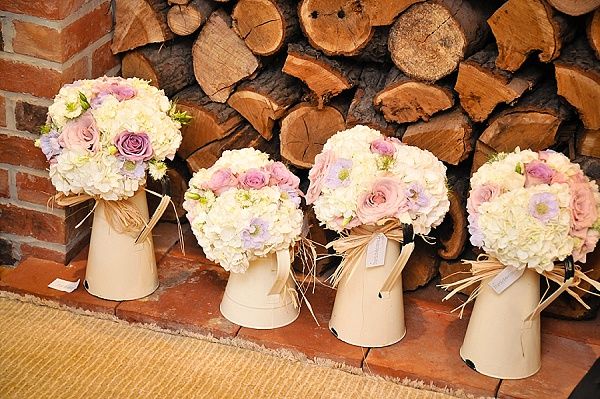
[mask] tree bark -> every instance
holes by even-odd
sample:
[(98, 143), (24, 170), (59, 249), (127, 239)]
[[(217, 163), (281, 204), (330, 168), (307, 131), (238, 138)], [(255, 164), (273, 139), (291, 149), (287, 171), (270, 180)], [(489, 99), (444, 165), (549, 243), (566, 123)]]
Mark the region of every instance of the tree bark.
[(303, 81), (314, 94), (318, 106), (322, 108), (330, 99), (343, 91), (353, 87), (360, 74), (360, 67), (352, 63), (342, 60), (337, 60), (331, 59), (325, 56), (305, 43), (297, 43), (288, 45), (288, 54), (282, 71)]
[(441, 0), (433, 2), (416, 3), (399, 16), (391, 29), (388, 44), (392, 60), (396, 66), (408, 76), (417, 79), (428, 81), (435, 81), (453, 72), (461, 60), (473, 53), (484, 45), (488, 34), (486, 20), (490, 12), (485, 2), (458, 0)]
[(287, 109), (299, 102), (302, 97), (303, 91), (298, 81), (292, 77), (281, 72), (280, 65), (275, 64), (268, 69), (262, 71), (255, 79), (240, 84), (236, 90), (229, 98), (228, 104), (236, 110), (268, 141), (272, 138), (275, 121), (283, 117)]
[(510, 0), (505, 3), (489, 18), (488, 22), (496, 39), (499, 53), (495, 64), (500, 68), (513, 72), (518, 70), (532, 52), (539, 51), (538, 58), (541, 62), (550, 62), (559, 56), (563, 43), (571, 39), (573, 31), (569, 29), (567, 19), (555, 12), (552, 7), (542, 0)]
[(225, 12), (219, 9), (213, 13), (202, 29), (192, 48), (194, 70), (196, 78), (203, 90), (212, 101), (223, 103), (227, 101), (236, 84), (240, 81), (252, 75), (259, 68), (259, 60), (248, 48), (244, 42), (231, 28), (231, 20)]
[(464, 250), (468, 240), (468, 232), (467, 228), (468, 224), (467, 218), (466, 205), (469, 188), (469, 178), (464, 168), (449, 168), (447, 173), (449, 190), (450, 208), (448, 213), (442, 225), (436, 229), (441, 247), (437, 252), (440, 257), (447, 260), (458, 259)]
[(558, 94), (564, 98), (574, 107), (575, 107), (584, 126), (589, 129), (600, 129), (600, 108), (598, 102), (600, 98), (600, 62), (593, 55), (584, 39), (580, 39), (565, 49), (562, 56), (555, 63), (555, 74), (558, 87)]
[(547, 0), (554, 8), (563, 13), (573, 16), (577, 16), (582, 15), (594, 10), (600, 6), (600, 0)]
[(580, 155), (589, 156), (597, 158), (600, 158), (600, 129), (585, 129), (578, 135), (577, 144), (577, 153)]
[(474, 121), (481, 122), (487, 119), (496, 106), (501, 103), (511, 104), (529, 90), (540, 80), (542, 73), (541, 69), (535, 66), (531, 66), (513, 74), (498, 68), (495, 63), (498, 54), (495, 49), (489, 47), (478, 52), (460, 64), (455, 89), (458, 93), (462, 107)]
[(308, 103), (300, 103), (291, 110), (282, 120), (280, 134), (281, 148), (280, 146), (281, 157), (297, 167), (307, 169), (313, 166), (315, 156), (320, 153), (327, 139), (337, 132), (345, 129), (344, 113), (332, 106), (326, 106), (321, 109)]
[(126, 53), (122, 60), (122, 77), (135, 77), (150, 80), (152, 85), (156, 87), (164, 90), (165, 94), (169, 97), (191, 84), (195, 83), (194, 75), (192, 65), (192, 60), (191, 43), (187, 41), (171, 42), (163, 44), (154, 44), (145, 46)]
[(182, 36), (190, 35), (199, 29), (207, 20), (216, 7), (215, 4), (208, 0), (194, 0), (184, 5), (175, 5), (170, 8), (167, 15), (167, 22), (171, 30), (176, 34)]
[(174, 37), (173, 32), (169, 28), (167, 24), (167, 13), (169, 9), (166, 0), (115, 0), (115, 21), (114, 34), (111, 49), (114, 54), (152, 43), (164, 42)]
[(419, 81), (409, 78), (396, 68), (392, 67), (387, 76), (384, 88), (375, 95), (374, 100), (375, 107), (381, 110), (386, 120), (390, 122), (402, 123), (413, 122), (420, 120), (428, 121), (429, 117), (438, 112), (448, 109), (453, 106), (454, 102), (453, 92), (451, 88)]
[(283, 46), (300, 33), (298, 18), (294, 1), (290, 0), (239, 0), (233, 10), (232, 15), (234, 29), (254, 54), (265, 56), (273, 55), (280, 50)]
[(212, 102), (196, 84), (178, 93), (174, 98), (178, 109), (182, 111), (187, 111), (192, 118), (190, 123), (182, 127), (183, 140), (177, 152), (182, 158), (186, 158), (200, 148), (213, 141), (221, 139), (229, 135), (239, 127), (243, 122), (243, 117), (228, 105)]
[(358, 0), (302, 0), (298, 7), (298, 13), (302, 30), (312, 46), (331, 56), (340, 55), (349, 56), (358, 54), (362, 48), (366, 46), (372, 34), (372, 27), (369, 16)]

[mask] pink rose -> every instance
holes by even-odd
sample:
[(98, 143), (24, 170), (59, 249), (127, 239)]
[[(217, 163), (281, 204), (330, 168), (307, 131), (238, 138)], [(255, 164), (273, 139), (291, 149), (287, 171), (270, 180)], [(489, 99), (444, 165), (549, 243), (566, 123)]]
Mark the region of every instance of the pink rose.
[(591, 186), (588, 182), (575, 182), (571, 181), (569, 184), (571, 196), (570, 208), (571, 214), (571, 226), (572, 230), (580, 230), (588, 228), (592, 226), (598, 217), (596, 204)]
[(470, 193), (469, 197), (467, 201), (467, 209), (470, 215), (476, 215), (478, 211), (479, 206), (483, 203), (487, 202), (499, 196), (501, 192), (500, 186), (494, 183), (487, 183), (480, 186), (473, 188)]
[(99, 134), (94, 118), (90, 112), (86, 112), (79, 117), (66, 123), (63, 128), (61, 133), (58, 138), (58, 142), (60, 146), (68, 149), (77, 148), (84, 148), (90, 150), (95, 153), (100, 149)]
[(214, 172), (210, 179), (206, 184), (206, 188), (210, 189), (212, 191), (217, 195), (219, 195), (224, 192), (232, 188), (236, 188), (238, 184), (238, 181), (229, 168), (224, 168), (218, 170)]
[(585, 232), (585, 236), (583, 238), (583, 242), (581, 246), (573, 251), (573, 258), (575, 262), (581, 262), (585, 263), (587, 254), (593, 251), (597, 244), (600, 237), (600, 233), (593, 229), (589, 229)]
[(310, 182), (310, 184), (305, 198), (308, 205), (314, 203), (321, 193), (324, 182), (328, 175), (329, 169), (336, 159), (334, 153), (329, 150), (318, 154), (315, 158), (315, 162), (308, 175)]
[(402, 183), (392, 178), (379, 178), (374, 183), (370, 192), (365, 193), (360, 196), (357, 209), (357, 216), (363, 224), (374, 223), (386, 217), (393, 217), (402, 211), (407, 209), (408, 205), (407, 200), (403, 193), (404, 192)]
[(525, 187), (528, 187), (540, 184), (551, 184), (553, 177), (555, 173), (553, 169), (544, 162), (535, 160), (525, 164)]
[(268, 185), (270, 178), (269, 173), (259, 169), (253, 168), (249, 169), (238, 177), (238, 180), (242, 188), (247, 189), (260, 189)]
[(137, 132), (123, 131), (113, 139), (119, 153), (127, 160), (136, 162), (139, 161), (146, 161), (152, 158), (153, 152), (148, 134), (144, 132)]
[(569, 180), (567, 176), (564, 174), (557, 171), (555, 171), (550, 184), (564, 184), (568, 183)]
[(289, 171), (285, 165), (281, 162), (275, 162), (268, 165), (265, 170), (270, 174), (269, 185), (275, 185), (279, 187), (284, 187), (293, 189), (297, 189), (301, 180), (295, 175)]
[(389, 140), (383, 138), (379, 138), (371, 142), (370, 149), (372, 153), (388, 156), (393, 156), (396, 151), (396, 148), (393, 143)]

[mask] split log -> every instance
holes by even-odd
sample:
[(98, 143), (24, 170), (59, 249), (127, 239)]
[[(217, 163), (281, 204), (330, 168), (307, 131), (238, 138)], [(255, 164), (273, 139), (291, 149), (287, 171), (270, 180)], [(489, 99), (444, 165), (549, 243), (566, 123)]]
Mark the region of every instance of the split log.
[(433, 117), (427, 122), (421, 122), (408, 126), (401, 140), (409, 145), (413, 145), (431, 152), (439, 159), (450, 164), (456, 165), (467, 158), (473, 150), (473, 130), (469, 119), (458, 107), (450, 111)]
[(581, 155), (594, 157), (596, 158), (600, 158), (600, 129), (585, 129), (578, 135), (577, 144), (577, 153)]
[(384, 88), (375, 95), (374, 100), (374, 104), (376, 108), (380, 109), (387, 121), (400, 123), (413, 122), (420, 120), (428, 121), (431, 115), (443, 110), (449, 109), (454, 103), (453, 94), (451, 88), (427, 83), (408, 78), (400, 71), (396, 68), (392, 67), (387, 76)]
[(541, 70), (534, 66), (528, 67), (514, 75), (497, 67), (495, 63), (498, 53), (494, 48), (486, 48), (460, 63), (455, 89), (458, 93), (462, 107), (474, 121), (479, 122), (486, 120), (495, 107), (501, 103), (511, 104), (534, 86), (541, 77)]
[(279, 160), (278, 151), (278, 147), (279, 143), (275, 140), (267, 141), (249, 124), (242, 124), (230, 135), (220, 140), (211, 143), (199, 149), (188, 157), (186, 161), (190, 170), (194, 172), (202, 168), (209, 168), (219, 159), (224, 151), (251, 147), (270, 154), (272, 159)]
[(174, 37), (173, 33), (169, 28), (167, 24), (167, 13), (169, 9), (166, 0), (116, 0), (115, 5), (115, 23), (113, 40), (111, 45), (111, 49), (114, 54), (152, 43), (164, 42)]
[(178, 109), (182, 111), (186, 111), (192, 118), (190, 123), (181, 128), (183, 139), (177, 152), (182, 158), (186, 158), (193, 152), (209, 143), (223, 138), (229, 135), (239, 127), (243, 122), (243, 117), (228, 105), (212, 102), (198, 86), (194, 85), (176, 94), (174, 98)]
[(585, 14), (599, 7), (600, 7), (600, 0), (547, 0), (552, 6), (563, 13), (573, 16), (577, 16)]
[(305, 43), (297, 43), (288, 45), (288, 54), (282, 71), (303, 81), (316, 96), (316, 101), (321, 108), (331, 98), (343, 91), (353, 87), (360, 74), (360, 69), (357, 65), (341, 60), (334, 60), (325, 56)]
[(596, 56), (596, 58), (600, 59), (600, 7), (592, 14), (588, 21), (587, 29), (587, 33), (588, 41), (590, 46), (593, 50)]
[(254, 54), (265, 56), (274, 54), (280, 50), (284, 44), (288, 42), (300, 33), (299, 24), (295, 4), (292, 0), (239, 0), (233, 10), (232, 15), (234, 29)]
[(171, 5), (184, 5), (188, 4), (191, 0), (168, 0), (168, 4)]
[(208, 0), (194, 0), (184, 5), (175, 5), (171, 7), (167, 14), (167, 22), (171, 30), (176, 34), (182, 36), (190, 35), (200, 28), (207, 20), (216, 7), (214, 3)]
[(555, 63), (555, 74), (558, 87), (558, 94), (563, 97), (574, 107), (575, 107), (584, 126), (589, 129), (600, 129), (600, 108), (598, 105), (600, 101), (600, 62), (594, 56), (587, 45), (586, 41), (582, 38), (563, 50), (563, 54)]
[(313, 166), (315, 156), (321, 152), (323, 146), (329, 137), (345, 128), (344, 111), (332, 106), (326, 106), (320, 109), (316, 106), (306, 103), (300, 103), (291, 110), (282, 120), (280, 134), (281, 148), (280, 146), (281, 157), (297, 167), (307, 169)]
[(451, 73), (457, 68), (460, 61), (476, 51), (484, 45), (487, 37), (488, 31), (486, 20), (490, 13), (485, 2), (457, 0), (442, 0), (434, 2), (416, 3), (398, 17), (391, 29), (388, 44), (392, 60), (397, 67), (407, 75), (413, 78), (429, 81), (435, 81)]
[(542, 0), (510, 0), (505, 3), (489, 18), (488, 22), (496, 39), (499, 53), (495, 64), (500, 68), (513, 72), (520, 68), (530, 53), (539, 51), (538, 57), (541, 62), (550, 62), (559, 56), (563, 43), (571, 39), (573, 31), (568, 29), (567, 19), (556, 13), (552, 7)]
[(172, 42), (165, 44), (155, 44), (142, 47), (126, 53), (122, 60), (122, 77), (135, 77), (150, 80), (152, 85), (164, 90), (165, 94), (169, 97), (191, 84), (195, 83), (192, 62), (191, 42), (185, 41), (176, 43)]
[(284, 116), (286, 110), (300, 101), (302, 97), (303, 91), (296, 79), (281, 72), (280, 65), (273, 65), (272, 67), (261, 72), (255, 79), (242, 83), (230, 97), (227, 103), (251, 123), (254, 128), (267, 140), (272, 139), (272, 132), (275, 122)]
[(413, 4), (424, 1), (425, 0), (397, 0), (393, 1), (385, 0), (362, 0), (360, 3), (370, 19), (371, 26), (380, 26), (391, 25), (399, 14), (401, 13)]
[(338, 0), (302, 0), (298, 8), (298, 13), (302, 30), (312, 46), (330, 56), (341, 55), (350, 56), (358, 54), (362, 48), (366, 46), (372, 35), (372, 27), (369, 16), (358, 1)]
[(231, 19), (224, 11), (219, 9), (212, 14), (202, 29), (192, 48), (194, 70), (197, 81), (211, 100), (222, 103), (226, 102), (237, 83), (253, 74), (259, 68), (259, 61), (256, 57), (248, 48), (244, 42), (231, 28)]
[(420, 287), (424, 286), (432, 280), (438, 273), (440, 259), (436, 256), (436, 252), (434, 246), (423, 241), (423, 239), (417, 236), (415, 239), (415, 248), (402, 273), (402, 281), (403, 291), (413, 291)]
[(548, 82), (528, 93), (520, 99), (516, 106), (503, 111), (491, 119), (487, 127), (479, 138), (476, 146), (472, 172), (476, 171), (480, 166), (489, 160), (491, 156), (499, 152), (511, 152), (517, 147), (536, 151), (545, 149), (553, 145), (562, 123), (572, 116), (571, 112), (560, 100), (556, 93), (556, 88), (552, 82)]
[(386, 74), (382, 69), (373, 67), (366, 67), (362, 72), (353, 98), (350, 105), (346, 119), (346, 126), (349, 128), (358, 125), (365, 125), (377, 130), (388, 136), (396, 136), (399, 128), (396, 124), (386, 121), (383, 115), (374, 108), (374, 97), (383, 89), (386, 79)]
[(461, 168), (452, 168), (447, 171), (448, 179), (450, 208), (443, 223), (436, 230), (441, 247), (437, 252), (440, 257), (447, 260), (459, 258), (461, 254), (464, 250), (468, 239), (468, 226), (466, 206), (469, 188), (469, 179), (468, 172)]

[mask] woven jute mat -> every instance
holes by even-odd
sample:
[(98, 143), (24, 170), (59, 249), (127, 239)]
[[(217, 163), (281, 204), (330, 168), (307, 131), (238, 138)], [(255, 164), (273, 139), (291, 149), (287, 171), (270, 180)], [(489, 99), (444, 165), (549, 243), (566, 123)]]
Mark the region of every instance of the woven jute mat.
[(351, 370), (341, 370), (329, 364), (319, 364), (290, 354), (242, 344), (241, 340), (220, 341), (209, 337), (202, 339), (126, 323), (110, 317), (99, 318), (94, 314), (77, 313), (56, 307), (40, 306), (44, 301), (4, 294), (0, 299), (0, 398), (251, 398), (382, 398), (443, 399), (457, 397), (451, 392), (434, 392), (435, 387), (420, 385), (416, 382), (399, 383), (372, 376), (353, 374)]

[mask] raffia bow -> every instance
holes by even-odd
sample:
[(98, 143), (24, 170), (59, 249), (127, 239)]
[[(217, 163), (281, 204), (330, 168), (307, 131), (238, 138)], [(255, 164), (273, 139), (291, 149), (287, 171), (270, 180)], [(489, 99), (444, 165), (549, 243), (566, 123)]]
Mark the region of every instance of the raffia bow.
[(329, 279), (334, 289), (345, 276), (347, 282), (359, 267), (365, 266), (360, 263), (367, 251), (368, 245), (375, 235), (382, 233), (390, 240), (403, 244), (401, 252), (386, 280), (380, 290), (380, 297), (386, 297), (401, 274), (408, 260), (414, 249), (414, 234), (410, 225), (403, 225), (396, 221), (389, 221), (381, 226), (360, 226), (351, 230), (349, 234), (330, 243), (325, 247), (329, 248), (333, 247), (337, 254), (339, 254), (344, 258)]
[[(574, 298), (587, 309), (591, 309), (574, 289), (576, 289), (593, 295), (600, 296), (600, 294), (595, 293), (578, 286), (583, 280), (600, 292), (600, 283), (590, 278), (582, 271), (580, 265), (574, 265), (565, 262), (557, 264), (551, 271), (545, 271), (540, 274), (546, 278), (558, 284), (559, 288), (547, 297), (549, 287), (541, 298), (537, 306), (523, 321), (530, 321), (538, 315), (558, 297), (561, 293), (566, 292)], [(478, 284), (487, 278), (492, 279), (502, 271), (506, 267), (502, 263), (486, 254), (483, 254), (478, 256), (476, 261), (468, 260), (463, 260), (463, 264), (471, 264), (471, 276), (452, 283), (442, 284), (441, 288), (452, 291), (442, 299), (447, 300), (463, 289), (467, 288), (474, 284)], [(466, 305), (475, 300), (481, 291), (481, 283), (469, 296), (466, 302), (452, 311), (460, 310), (460, 318), (462, 318), (464, 311)]]

